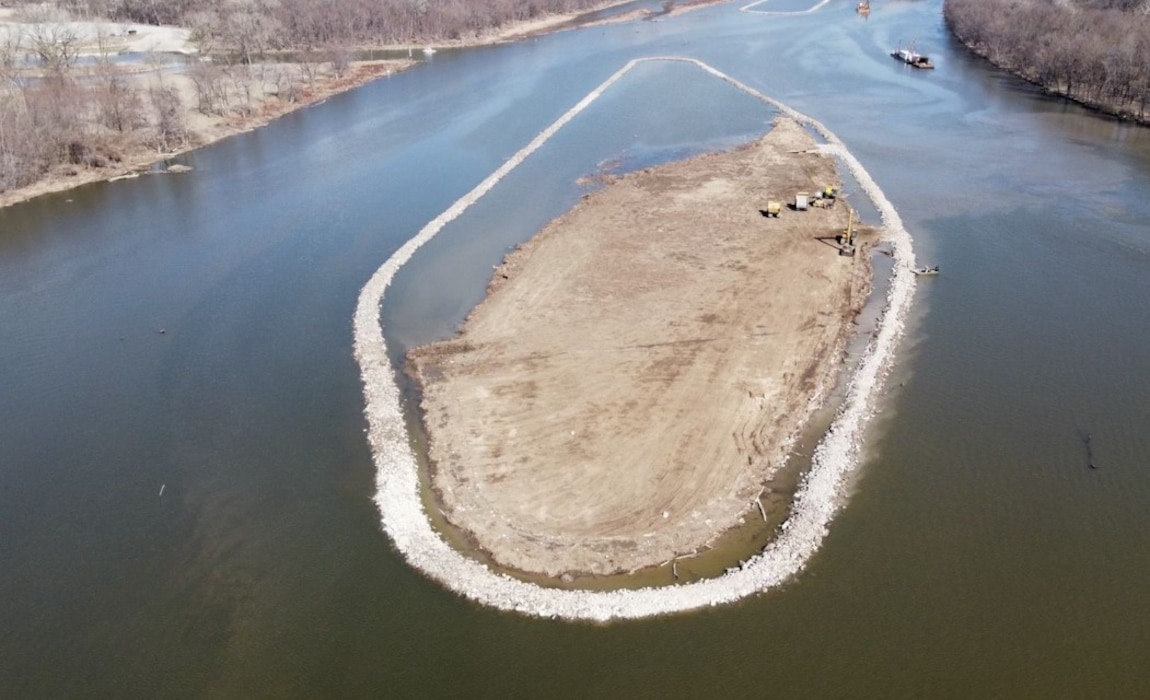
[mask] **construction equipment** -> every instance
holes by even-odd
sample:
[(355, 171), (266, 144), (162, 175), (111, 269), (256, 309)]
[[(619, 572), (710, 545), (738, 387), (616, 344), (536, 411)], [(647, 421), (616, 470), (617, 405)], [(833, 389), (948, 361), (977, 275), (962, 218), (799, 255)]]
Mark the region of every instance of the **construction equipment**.
[(772, 200), (768, 200), (765, 212), (766, 212), (766, 216), (778, 218), (779, 217), (782, 206), (780, 202)]
[(855, 233), (853, 223), (853, 210), (848, 210), (848, 223), (844, 233), (839, 236), (839, 255), (853, 257), (856, 251), (854, 243), (854, 239)]
[(835, 199), (837, 195), (837, 191), (835, 187), (831, 184), (827, 184), (824, 188), (822, 193), (822, 197), (828, 199)]

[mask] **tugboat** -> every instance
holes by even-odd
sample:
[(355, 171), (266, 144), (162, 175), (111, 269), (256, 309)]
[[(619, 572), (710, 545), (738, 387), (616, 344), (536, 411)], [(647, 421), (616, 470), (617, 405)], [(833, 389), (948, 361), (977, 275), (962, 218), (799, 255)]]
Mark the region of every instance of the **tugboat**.
[(917, 53), (914, 49), (914, 43), (908, 48), (899, 48), (891, 52), (892, 57), (918, 69), (935, 69), (933, 62), (927, 56)]

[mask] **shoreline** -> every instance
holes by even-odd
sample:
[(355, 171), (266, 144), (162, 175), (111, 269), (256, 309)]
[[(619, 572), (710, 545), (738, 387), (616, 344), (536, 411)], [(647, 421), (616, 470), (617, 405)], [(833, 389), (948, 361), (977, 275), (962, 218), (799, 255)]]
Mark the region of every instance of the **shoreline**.
[[(673, 56), (654, 56), (629, 61), (528, 143), (488, 177), (424, 227), (385, 261), (362, 289), (353, 319), (355, 356), (361, 370), (368, 439), (377, 471), (375, 500), (383, 529), (395, 549), (419, 572), (457, 594), (479, 604), (535, 617), (600, 623), (685, 612), (730, 603), (782, 585), (804, 570), (827, 536), (832, 521), (844, 503), (852, 474), (858, 468), (864, 436), (895, 358), (915, 291), (913, 240), (894, 207), (859, 161), (828, 127), (697, 59)], [(758, 555), (718, 578), (668, 587), (609, 591), (559, 590), (530, 584), (495, 572), (451, 548), (433, 528), (423, 505), (419, 468), (407, 430), (406, 417), (379, 310), (392, 279), (415, 252), (481, 198), (634, 67), (647, 62), (687, 63), (776, 109), (821, 135), (827, 142), (818, 149), (839, 159), (877, 209), (883, 223), (883, 237), (892, 247), (892, 273), (882, 314), (845, 390), (843, 403), (813, 451), (812, 465), (796, 492), (793, 508), (775, 540)]]
[(843, 364), (845, 346), (868, 295), (870, 234), (859, 231), (859, 256), (843, 258), (817, 238), (846, 226), (849, 204), (764, 219), (749, 193), (815, 190), (839, 179), (832, 160), (817, 152), (815, 140), (791, 119), (783, 117), (762, 137), (730, 151), (705, 154), (624, 175), (586, 197), (504, 258), (458, 336), (411, 350), (408, 364), (423, 390), (422, 420), (429, 443), (429, 471), (439, 510), (504, 569), (548, 577), (614, 576), (659, 566), (706, 549), (760, 511), (769, 480), (790, 459), (790, 448), (829, 394)]
[(1140, 116), (1126, 112), (1111, 105), (1093, 101), (1045, 84), (1036, 78), (990, 58), (988, 51), (982, 50), (973, 42), (968, 41), (956, 33), (947, 22), (947, 30), (956, 41), (972, 54), (995, 68), (1028, 84), (1039, 89), (1046, 96), (1063, 99), (1073, 103), (1100, 116), (1110, 117), (1119, 122), (1150, 128), (1150, 114)]
[(52, 173), (32, 184), (0, 193), (0, 209), (30, 201), (43, 196), (69, 191), (75, 188), (96, 183), (117, 181), (154, 173), (181, 172), (181, 169), (155, 170), (156, 165), (237, 135), (265, 126), (281, 116), (316, 105), (334, 96), (411, 67), (415, 62), (380, 61), (354, 62), (346, 77), (330, 79), (306, 92), (306, 97), (296, 102), (285, 102), (272, 98), (259, 104), (254, 114), (246, 117), (234, 116), (218, 118), (209, 126), (210, 132), (197, 134), (198, 140), (182, 148), (167, 152), (156, 152), (143, 147), (125, 154), (120, 162), (97, 168), (89, 166), (56, 166), (58, 170), (74, 170), (75, 174)]
[[(277, 99), (266, 99), (256, 106), (255, 113), (247, 117), (221, 117), (210, 125), (210, 133), (197, 134), (197, 141), (177, 150), (159, 153), (141, 147), (125, 154), (122, 161), (102, 167), (75, 166), (75, 174), (49, 173), (43, 178), (29, 185), (0, 192), (0, 209), (90, 184), (128, 179), (151, 173), (156, 165), (239, 134), (265, 126), (281, 116), (316, 105), (329, 98), (418, 65), (419, 61), (376, 60), (352, 62), (347, 76), (327, 80), (325, 84), (307, 92), (305, 99), (295, 102), (282, 102)], [(472, 39), (410, 46), (406, 45), (363, 47), (363, 51), (420, 50), (425, 46), (447, 49), (464, 49), (512, 43), (562, 31), (626, 22), (641, 18), (647, 13), (640, 10), (589, 22), (579, 22), (579, 17), (627, 4), (633, 0), (608, 0), (593, 8), (576, 13), (557, 14), (491, 29), (488, 33)], [(673, 6), (668, 16), (728, 1), (724, 0), (691, 0)], [(58, 166), (58, 170), (65, 171), (70, 169)]]
[[(777, 445), (778, 460), (763, 481), (763, 489), (740, 511), (733, 514), (734, 521), (724, 529), (718, 530), (700, 546), (658, 562), (609, 573), (567, 573), (562, 578), (502, 565), (493, 552), (485, 548), (470, 531), (449, 519), (442, 509), (443, 494), (434, 486), (435, 463), (429, 458), (421, 470), (421, 480), (427, 479), (422, 491), (436, 511), (427, 513), (437, 531), (461, 554), (476, 559), (492, 570), (522, 582), (556, 590), (609, 591), (649, 587), (660, 588), (712, 579), (745, 565), (775, 539), (794, 505), (794, 495), (813, 459), (813, 452), (799, 441), (814, 446), (829, 427), (844, 401), (843, 394), (861, 357), (862, 347), (850, 348), (858, 342), (863, 345), (874, 329), (859, 327), (858, 319), (869, 305), (882, 303), (885, 299), (874, 296), (879, 287), (874, 284), (874, 260), (885, 241), (879, 239), (879, 229), (860, 227), (859, 237), (868, 239), (859, 248), (859, 255), (866, 255), (865, 271), (852, 291), (859, 296), (831, 350), (815, 391), (803, 408), (796, 429)], [(424, 458), (432, 439), (423, 409), (418, 407), (412, 414)], [(406, 361), (402, 375), (410, 380), (418, 398), (424, 396), (424, 379)]]

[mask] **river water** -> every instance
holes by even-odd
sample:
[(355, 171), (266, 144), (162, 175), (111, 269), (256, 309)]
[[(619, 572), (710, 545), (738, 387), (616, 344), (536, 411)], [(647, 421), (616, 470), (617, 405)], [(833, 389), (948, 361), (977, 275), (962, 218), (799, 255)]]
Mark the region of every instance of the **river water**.
[[(1128, 127), (1043, 95), (966, 54), (945, 35), (938, 1), (876, 3), (869, 20), (835, 0), (810, 15), (755, 15), (725, 4), (681, 17), (566, 33), (505, 47), (439, 53), (423, 65), (188, 156), (195, 172), (96, 185), (0, 210), (0, 691), (2, 697), (1144, 697), (1150, 685), (1150, 437), (1145, 430), (1150, 412), (1150, 130)], [(357, 367), (351, 354), (351, 316), (360, 287), (395, 249), (629, 59), (649, 54), (696, 57), (824, 122), (848, 144), (900, 210), (923, 262), (942, 265), (943, 275), (921, 282), (911, 325), (849, 501), (808, 570), (778, 591), (709, 612), (601, 627), (542, 621), (477, 608), (418, 576), (394, 553), (379, 528)], [(578, 199), (574, 178), (603, 169), (625, 170), (743, 141), (762, 131), (772, 116), (761, 105), (683, 65), (648, 64), (634, 73), (417, 255), (398, 277), (383, 310), (395, 351), (449, 333), (480, 297), (489, 272), (505, 251)], [(913, 38), (939, 69), (917, 73), (890, 60), (888, 50)]]

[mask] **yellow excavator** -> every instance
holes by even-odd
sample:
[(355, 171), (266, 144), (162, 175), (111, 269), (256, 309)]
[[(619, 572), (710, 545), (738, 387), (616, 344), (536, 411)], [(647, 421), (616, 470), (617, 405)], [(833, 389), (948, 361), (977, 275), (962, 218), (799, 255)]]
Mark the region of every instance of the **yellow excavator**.
[(839, 237), (839, 254), (842, 256), (849, 256), (853, 257), (855, 254), (855, 248), (854, 241), (855, 233), (853, 223), (853, 210), (848, 209), (848, 223), (844, 232)]

